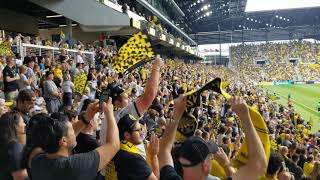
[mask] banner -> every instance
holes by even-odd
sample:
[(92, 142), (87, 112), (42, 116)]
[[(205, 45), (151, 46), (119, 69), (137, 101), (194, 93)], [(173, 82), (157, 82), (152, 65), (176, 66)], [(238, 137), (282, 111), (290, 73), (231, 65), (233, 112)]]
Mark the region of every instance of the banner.
[(273, 82), (258, 82), (258, 85), (265, 86), (269, 86), (274, 85)]

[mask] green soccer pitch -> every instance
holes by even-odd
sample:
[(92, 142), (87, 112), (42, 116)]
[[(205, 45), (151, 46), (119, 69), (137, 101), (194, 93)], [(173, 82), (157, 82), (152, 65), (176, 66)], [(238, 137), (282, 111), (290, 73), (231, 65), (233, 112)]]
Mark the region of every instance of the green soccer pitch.
[(313, 125), (312, 130), (312, 132), (316, 132), (316, 131), (320, 130), (320, 114), (317, 110), (317, 103), (320, 102), (320, 84), (318, 85), (288, 85), (268, 86), (264, 86), (263, 89), (268, 90), (270, 95), (271, 94), (276, 93), (277, 96), (281, 98), (280, 99), (276, 101), (281, 104), (287, 106), (288, 100), (288, 95), (291, 94), (291, 98), (293, 102), (294, 109), (306, 120), (304, 121), (311, 121)]

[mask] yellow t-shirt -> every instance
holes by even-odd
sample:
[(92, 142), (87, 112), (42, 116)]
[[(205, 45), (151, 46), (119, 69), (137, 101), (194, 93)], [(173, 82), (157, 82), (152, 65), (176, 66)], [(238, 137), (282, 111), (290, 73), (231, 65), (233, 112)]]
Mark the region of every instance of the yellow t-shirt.
[(311, 133), (309, 129), (303, 129), (303, 133), (307, 136)]
[(278, 136), (281, 138), (285, 138), (286, 133), (285, 135), (285, 133), (282, 133)]
[(145, 80), (147, 79), (146, 70), (147, 69), (143, 68), (140, 70), (141, 77), (144, 81)]
[(54, 71), (54, 77), (61, 78), (62, 78), (62, 70), (58, 68), (55, 68)]
[(305, 162), (303, 167), (304, 175), (304, 176), (309, 177), (310, 177), (312, 170), (313, 172), (313, 168), (314, 164), (312, 163), (310, 163), (306, 162), (306, 164)]
[(182, 88), (186, 93), (187, 89), (187, 84), (183, 82), (184, 83), (181, 83)]
[(297, 126), (297, 130), (301, 132), (302, 131), (303, 131), (304, 126), (302, 124), (298, 124)]

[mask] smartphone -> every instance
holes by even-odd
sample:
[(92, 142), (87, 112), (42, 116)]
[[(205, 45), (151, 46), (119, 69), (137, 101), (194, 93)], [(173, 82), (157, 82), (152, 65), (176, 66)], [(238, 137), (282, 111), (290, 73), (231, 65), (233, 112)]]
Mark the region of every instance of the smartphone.
[(111, 90), (107, 88), (103, 89), (102, 89), (99, 100), (99, 104), (100, 110), (102, 108), (102, 104), (103, 102), (107, 102), (107, 101), (109, 98), (111, 94)]

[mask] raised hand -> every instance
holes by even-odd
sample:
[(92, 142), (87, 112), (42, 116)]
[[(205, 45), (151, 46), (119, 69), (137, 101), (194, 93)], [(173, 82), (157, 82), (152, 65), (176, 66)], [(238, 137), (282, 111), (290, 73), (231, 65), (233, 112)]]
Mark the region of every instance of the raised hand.
[(178, 97), (178, 98), (174, 100), (174, 108), (173, 117), (174, 121), (179, 121), (181, 118), (185, 110), (186, 106), (186, 98), (183, 96), (182, 96)]
[(108, 113), (114, 112), (113, 111), (112, 97), (111, 99), (110, 96), (107, 102), (108, 103), (104, 102), (102, 104), (102, 108), (103, 112)]
[(214, 159), (223, 167), (225, 167), (230, 165), (230, 161), (228, 157), (224, 151), (221, 147), (219, 147), (217, 152), (214, 155)]
[(239, 117), (241, 117), (249, 115), (249, 110), (247, 105), (245, 101), (242, 97), (234, 97), (230, 100), (232, 109)]
[(91, 102), (86, 110), (86, 114), (89, 120), (92, 120), (95, 115), (99, 110), (99, 102), (95, 101), (97, 102), (92, 103)]
[(158, 155), (159, 151), (159, 138), (153, 133), (152, 135), (151, 133), (150, 142), (150, 143), (148, 147), (148, 150), (151, 155), (154, 156)]

